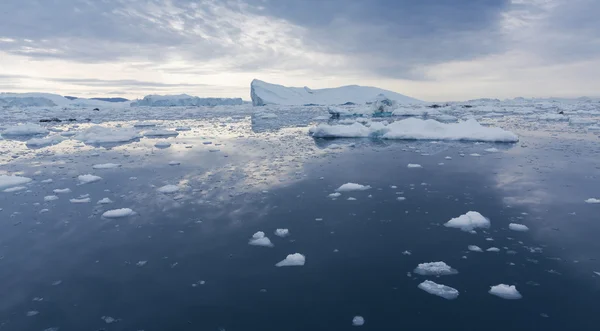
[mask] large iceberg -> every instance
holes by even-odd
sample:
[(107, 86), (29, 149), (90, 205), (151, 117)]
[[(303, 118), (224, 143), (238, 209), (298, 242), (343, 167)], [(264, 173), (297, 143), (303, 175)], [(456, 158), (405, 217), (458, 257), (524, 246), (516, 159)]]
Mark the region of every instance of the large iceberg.
[(89, 99), (70, 97), (65, 97), (60, 95), (48, 93), (0, 93), (0, 107), (16, 108), (37, 107), (100, 107), (102, 108), (120, 106), (125, 103), (120, 102), (109, 102), (98, 99)]
[(207, 106), (230, 105), (242, 105), (244, 101), (240, 98), (201, 98), (183, 94), (181, 95), (149, 95), (138, 101), (131, 103), (132, 107), (138, 106), (153, 107), (165, 107), (188, 106)]
[(433, 120), (425, 120), (414, 118), (410, 118), (388, 124), (379, 122), (372, 122), (364, 124), (359, 123), (355, 123), (351, 125), (335, 125), (321, 124), (310, 129), (309, 132), (313, 137), (322, 138), (336, 138), (369, 137), (386, 139), (407, 140), (442, 140), (465, 141), (504, 142), (517, 142), (519, 139), (517, 135), (509, 131), (504, 130), (500, 128), (483, 126), (473, 119), (457, 123), (443, 123)]
[(353, 85), (334, 88), (318, 89), (313, 90), (307, 87), (287, 87), (280, 85), (272, 84), (255, 79), (251, 84), (251, 95), (253, 106), (276, 105), (338, 105), (350, 103), (357, 104), (362, 104), (375, 102), (383, 97), (401, 104), (423, 103), (422, 101), (394, 92), (374, 87), (370, 87)]

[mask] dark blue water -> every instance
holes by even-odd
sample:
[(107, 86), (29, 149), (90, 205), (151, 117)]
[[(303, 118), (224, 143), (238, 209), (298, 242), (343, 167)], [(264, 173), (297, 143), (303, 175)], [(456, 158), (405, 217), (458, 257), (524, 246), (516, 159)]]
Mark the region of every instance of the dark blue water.
[[(593, 273), (600, 270), (600, 208), (582, 201), (600, 195), (598, 141), (582, 139), (562, 140), (531, 134), (515, 145), (412, 142), (377, 142), (366, 140), (307, 141), (320, 149), (334, 144), (357, 146), (322, 156), (301, 152), (293, 156), (301, 166), (289, 177), (295, 180), (266, 189), (252, 190), (257, 176), (246, 170), (259, 160), (272, 164), (282, 161), (263, 151), (262, 142), (238, 142), (228, 153), (185, 150), (180, 155), (181, 167), (165, 165), (173, 156), (107, 150), (101, 161), (78, 153), (70, 156), (74, 164), (42, 166), (47, 177), (55, 179), (50, 188), (70, 187), (73, 192), (50, 204), (42, 201), (52, 190), (34, 182), (28, 192), (2, 193), (0, 207), (0, 330), (114, 330), (353, 330), (352, 318), (358, 314), (365, 318), (364, 330), (597, 330), (600, 323), (597, 306), (600, 299), (600, 278)], [(444, 222), (473, 210), (491, 219), (492, 228), (472, 234), (444, 227)], [(111, 162), (111, 156), (127, 167), (95, 173), (104, 177), (102, 182), (77, 186), (73, 177), (90, 171), (80, 164)], [(411, 273), (419, 263), (443, 261), (459, 271), (456, 276), (424, 277)], [(419, 290), (416, 286), (427, 279), (459, 289), (460, 297), (452, 302)], [(517, 286), (524, 299), (504, 300), (487, 293), (491, 286), (503, 283)], [(178, 197), (157, 195), (154, 188), (176, 180), (186, 180), (187, 189)], [(372, 186), (371, 190), (345, 193), (337, 201), (326, 197), (348, 181)], [(133, 208), (138, 215), (109, 221), (100, 217), (104, 210), (125, 207)], [(275, 263), (296, 252), (306, 255), (304, 267), (275, 268)], [(264, 231), (274, 244), (273, 248), (248, 246), (248, 240), (256, 231)], [(469, 253), (467, 245), (500, 248), (500, 252)], [(90, 193), (91, 204), (73, 205), (67, 200)], [(525, 223), (531, 231), (523, 233), (508, 230), (508, 223)], [(231, 152), (248, 145), (258, 151), (242, 157)], [(276, 228), (289, 228), (291, 236), (282, 239), (272, 234)], [(116, 202), (109, 206), (96, 206), (95, 201), (107, 196)], [(422, 164), (422, 169), (407, 169), (407, 163)], [(499, 148), (501, 153), (484, 153), (490, 147)], [(139, 160), (160, 160), (151, 166)]]

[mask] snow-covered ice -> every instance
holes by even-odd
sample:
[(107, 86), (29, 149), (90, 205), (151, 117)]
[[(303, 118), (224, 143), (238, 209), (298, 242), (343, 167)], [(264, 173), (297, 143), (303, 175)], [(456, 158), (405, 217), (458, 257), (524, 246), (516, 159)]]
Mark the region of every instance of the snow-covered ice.
[(9, 127), (2, 131), (2, 136), (23, 136), (40, 135), (49, 133), (47, 129), (39, 125), (31, 123), (26, 123), (18, 125)]
[(44, 201), (47, 202), (54, 201), (59, 199), (59, 197), (54, 195), (50, 195), (52, 196), (46, 196), (44, 197)]
[(93, 165), (92, 169), (112, 169), (119, 168), (122, 166), (119, 164), (111, 163), (107, 163), (105, 164), (99, 164)]
[(53, 192), (57, 194), (64, 194), (71, 193), (71, 189), (67, 188), (63, 189), (54, 189)]
[(407, 168), (421, 168), (423, 167), (419, 164), (409, 164), (408, 163)]
[(470, 211), (465, 214), (451, 220), (444, 224), (444, 226), (452, 228), (457, 228), (463, 231), (469, 232), (473, 231), (477, 228), (489, 228), (491, 225), (490, 221), (478, 212)]
[(84, 198), (80, 199), (70, 199), (69, 201), (72, 203), (79, 204), (88, 203), (92, 200), (89, 198)]
[(4, 189), (22, 185), (31, 182), (32, 180), (31, 178), (12, 175), (0, 175), (0, 189)]
[(97, 182), (103, 179), (101, 177), (89, 174), (85, 174), (87, 175), (82, 175), (78, 176), (78, 181), (82, 184), (87, 184)]
[(355, 326), (363, 326), (365, 323), (365, 319), (361, 316), (355, 316), (354, 318), (353, 316), (352, 325)]
[(104, 198), (100, 200), (96, 203), (99, 204), (110, 204), (114, 202), (110, 199), (108, 198)]
[(426, 280), (418, 285), (418, 289), (419, 288), (425, 291), (430, 294), (438, 296), (448, 300), (452, 300), (458, 298), (460, 292), (454, 288), (444, 285), (436, 283), (432, 281)]
[(158, 148), (167, 148), (171, 146), (171, 143), (170, 143), (166, 141), (159, 141), (161, 142), (157, 142), (154, 146)]
[(279, 267), (298, 266), (302, 266), (305, 264), (305, 260), (306, 260), (304, 255), (298, 253), (294, 253), (289, 255), (283, 260), (277, 263), (276, 266)]
[(12, 193), (20, 191), (27, 189), (26, 187), (22, 186), (18, 186), (9, 188), (3, 190), (4, 193)]
[(331, 198), (337, 198), (341, 196), (341, 193), (337, 192), (335, 193), (329, 194), (328, 197)]
[(27, 141), (26, 145), (30, 147), (44, 147), (58, 144), (63, 141), (67, 139), (66, 138), (60, 135), (54, 135), (44, 138), (33, 138)]
[(523, 297), (522, 296), (519, 292), (514, 285), (510, 286), (505, 284), (500, 284), (495, 286), (494, 287), (493, 285), (489, 291), (490, 294), (497, 296), (504, 299), (508, 299), (512, 300), (516, 299), (520, 299)]
[(424, 263), (420, 264), (415, 268), (413, 272), (417, 274), (427, 276), (431, 275), (435, 276), (452, 275), (459, 273), (457, 270), (452, 268), (444, 262), (436, 262)]
[(289, 230), (287, 229), (276, 229), (274, 233), (275, 233), (275, 235), (283, 238), (289, 236)]
[(255, 233), (249, 241), (249, 245), (267, 247), (272, 247), (274, 246), (268, 237), (266, 237), (264, 232), (260, 231)]
[(340, 192), (344, 192), (359, 191), (363, 191), (371, 189), (371, 187), (367, 185), (363, 185), (354, 183), (346, 183), (341, 186), (335, 191)]
[(177, 192), (180, 190), (180, 187), (176, 185), (166, 185), (157, 189), (158, 192), (165, 194), (169, 194)]
[(511, 223), (509, 225), (509, 229), (515, 231), (521, 232), (525, 232), (529, 230), (530, 229), (526, 226), (521, 224)]
[(110, 210), (103, 213), (101, 217), (108, 218), (119, 218), (126, 217), (130, 216), (134, 214), (133, 210), (129, 208), (122, 208), (120, 209)]
[(77, 134), (72, 138), (90, 145), (107, 144), (111, 144), (129, 142), (140, 138), (139, 133), (133, 128), (112, 128), (101, 126), (93, 126)]

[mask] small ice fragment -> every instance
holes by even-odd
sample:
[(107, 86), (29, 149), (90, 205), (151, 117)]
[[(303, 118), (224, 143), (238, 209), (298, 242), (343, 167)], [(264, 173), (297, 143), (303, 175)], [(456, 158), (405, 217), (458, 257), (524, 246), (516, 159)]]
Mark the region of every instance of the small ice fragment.
[(489, 292), (491, 294), (499, 297), (505, 299), (513, 300), (522, 298), (522, 296), (518, 291), (514, 285), (510, 286), (505, 284), (498, 284), (500, 285), (492, 286)]
[(328, 195), (329, 198), (337, 198), (341, 196), (341, 193), (337, 192), (338, 193), (333, 193)]
[(159, 141), (161, 142), (157, 142), (154, 146), (158, 148), (167, 148), (171, 146), (171, 143), (170, 143), (166, 141)]
[(117, 320), (111, 317), (107, 316), (102, 316), (101, 319), (105, 321), (106, 324), (110, 324), (116, 322)]
[(346, 200), (351, 201), (355, 201), (358, 199), (351, 197), (350, 197)]
[(473, 153), (469, 155), (475, 157), (480, 157), (481, 155), (477, 153)]
[(363, 326), (365, 322), (364, 318), (361, 316), (355, 316), (352, 321), (352, 325), (355, 326)]
[(448, 156), (444, 158), (447, 160), (452, 160), (452, 157)]
[(526, 226), (521, 224), (511, 223), (509, 225), (509, 229), (515, 231), (521, 232), (525, 232), (529, 230), (530, 229)]
[(168, 194), (177, 192), (180, 190), (179, 186), (175, 185), (165, 185), (165, 186), (159, 188), (157, 191), (164, 194)]
[(470, 232), (477, 228), (489, 228), (491, 224), (489, 220), (479, 213), (474, 211), (470, 211), (465, 214), (451, 220), (444, 224), (444, 226), (452, 228), (457, 228), (463, 230), (461, 231)]
[(41, 183), (52, 183), (53, 181), (53, 179), (45, 179), (47, 180), (42, 180)]
[(26, 184), (32, 181), (32, 179), (30, 178), (17, 176), (1, 175), (0, 176), (0, 189), (5, 189), (21, 185)]
[(584, 201), (587, 203), (590, 204), (600, 204), (600, 199), (595, 198), (591, 198)]
[(54, 195), (50, 196), (46, 196), (44, 197), (44, 201), (48, 202), (57, 200), (60, 198), (57, 196)]
[(276, 235), (283, 238), (289, 236), (289, 230), (287, 229), (279, 229), (275, 230), (275, 235)]
[(367, 186), (359, 184), (353, 183), (346, 183), (338, 188), (336, 191), (339, 192), (361, 191), (362, 191), (371, 189), (371, 187), (367, 185)]
[(108, 163), (104, 164), (99, 164), (93, 165), (92, 169), (111, 169), (120, 168), (121, 166), (120, 164)]
[(410, 168), (421, 168), (423, 167), (419, 164), (408, 164), (407, 167)]
[(315, 221), (323, 221), (323, 218), (316, 218)]
[(5, 193), (12, 193), (24, 190), (27, 188), (22, 186), (18, 186), (16, 187), (8, 188), (3, 191)]
[(120, 209), (110, 210), (103, 213), (102, 217), (107, 218), (119, 218), (126, 217), (130, 216), (134, 214), (133, 210), (129, 208), (122, 208)]
[(297, 253), (293, 254), (291, 254), (287, 256), (284, 260), (281, 261), (276, 264), (276, 267), (299, 266), (303, 266), (305, 263), (305, 256), (301, 254)]
[(78, 179), (81, 184), (87, 184), (95, 182), (102, 180), (102, 178), (101, 177), (89, 174), (85, 175), (82, 175), (78, 176)]
[(171, 166), (176, 166), (181, 164), (180, 162), (176, 161), (170, 161), (169, 164)]
[(39, 312), (37, 311), (28, 311), (26, 314), (27, 317), (31, 317), (39, 314)]
[(147, 264), (147, 261), (140, 261), (136, 263), (136, 266), (141, 267), (142, 267)]
[(68, 200), (72, 203), (77, 204), (89, 203), (92, 200), (89, 198), (85, 198), (81, 199), (72, 199)]
[(489, 248), (485, 251), (490, 252), (499, 252), (500, 250), (501, 249), (494, 247), (490, 247), (492, 248)]
[(469, 251), (478, 252), (483, 252), (483, 250), (479, 247), (475, 245), (469, 245), (468, 248)]
[(272, 247), (274, 246), (268, 237), (266, 237), (264, 232), (260, 231), (255, 233), (249, 241), (249, 245), (267, 247)]
[(489, 149), (485, 149), (485, 151), (491, 153), (496, 153), (500, 151), (496, 148), (487, 148)]
[(397, 200), (400, 201), (404, 201), (407, 199), (404, 197), (398, 197)]
[(109, 204), (114, 202), (110, 199), (108, 198), (104, 198), (100, 200), (96, 203), (99, 204)]
[(69, 193), (72, 191), (68, 188), (64, 188), (66, 189), (57, 189), (53, 190), (54, 193), (59, 194), (64, 194)]
[(413, 272), (417, 274), (424, 275), (436, 275), (434, 276), (452, 275), (459, 273), (457, 270), (452, 268), (445, 263), (440, 261), (441, 262), (437, 262), (423, 263), (418, 265)]
[(430, 294), (438, 296), (448, 300), (456, 299), (459, 295), (459, 291), (451, 287), (433, 282), (428, 280), (427, 280), (418, 285), (418, 289), (419, 288), (425, 291)]
[(401, 253), (404, 255), (405, 255), (409, 256), (413, 254), (409, 251), (407, 250)]

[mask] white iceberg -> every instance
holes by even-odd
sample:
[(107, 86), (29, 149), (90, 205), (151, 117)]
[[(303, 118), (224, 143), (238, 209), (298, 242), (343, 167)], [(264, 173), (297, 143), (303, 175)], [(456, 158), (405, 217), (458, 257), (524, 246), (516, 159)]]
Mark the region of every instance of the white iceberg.
[(110, 199), (108, 198), (104, 198), (100, 200), (96, 203), (98, 204), (102, 204), (100, 205), (106, 204), (110, 204), (114, 202)]
[(346, 183), (338, 188), (338, 189), (335, 190), (338, 192), (344, 192), (359, 191), (363, 191), (371, 189), (371, 187), (367, 185), (367, 186), (359, 184), (353, 183)]
[(444, 285), (436, 283), (432, 281), (427, 280), (418, 285), (418, 289), (419, 288), (425, 291), (430, 294), (438, 296), (448, 300), (452, 300), (458, 298), (460, 292), (454, 288)]
[(337, 198), (341, 196), (341, 193), (337, 192), (338, 193), (333, 193), (328, 195), (329, 198)]
[(600, 204), (600, 199), (595, 198), (591, 198), (584, 201), (587, 203), (590, 204)]
[(50, 196), (46, 196), (44, 197), (44, 201), (47, 202), (58, 200), (60, 198), (57, 196), (54, 195)]
[(492, 286), (489, 292), (491, 294), (499, 297), (505, 299), (513, 300), (522, 298), (522, 296), (519, 292), (514, 285), (510, 286), (505, 284), (498, 284), (500, 285)]
[(283, 260), (277, 263), (276, 266), (277, 267), (299, 266), (303, 266), (305, 264), (305, 260), (306, 260), (304, 255), (298, 253), (294, 253), (289, 255)]
[(419, 164), (409, 164), (408, 163), (407, 168), (421, 168), (423, 167)]
[(529, 230), (530, 229), (526, 226), (521, 224), (511, 223), (509, 225), (509, 229), (515, 231), (521, 232), (525, 232)]
[(129, 208), (120, 208), (122, 209), (109, 210), (102, 214), (102, 217), (107, 218), (119, 218), (126, 217), (130, 216), (134, 214), (133, 210)]
[(255, 233), (249, 241), (249, 245), (267, 247), (272, 247), (274, 246), (268, 237), (266, 237), (264, 232), (260, 231)]
[(283, 238), (289, 236), (289, 230), (287, 229), (276, 229), (274, 233), (275, 233), (275, 235)]
[(25, 177), (10, 175), (0, 175), (0, 189), (4, 189), (22, 185), (30, 182), (33, 180), (30, 178)]
[(485, 251), (490, 252), (500, 252), (500, 249), (495, 247), (490, 247), (492, 248), (489, 248)]
[(330, 138), (343, 137), (347, 138), (356, 137), (369, 137), (386, 139), (409, 140), (441, 140), (464, 141), (501, 142), (516, 142), (519, 140), (517, 135), (509, 131), (494, 127), (486, 127), (481, 125), (474, 119), (456, 123), (442, 123), (431, 119), (425, 120), (414, 118), (410, 118), (391, 123), (387, 125), (377, 122), (368, 123), (368, 126), (359, 123), (355, 123), (351, 125), (335, 125), (321, 124), (309, 130), (313, 137), (322, 138)]
[(240, 98), (202, 98), (184, 94), (180, 95), (146, 95), (143, 99), (131, 103), (131, 107), (178, 107), (193, 106), (197, 107), (202, 106), (237, 105), (242, 105), (244, 101)]
[(68, 188), (64, 188), (66, 189), (54, 189), (53, 192), (57, 194), (66, 194), (71, 192), (72, 191)]
[(82, 175), (78, 176), (78, 179), (81, 184), (87, 184), (96, 182), (102, 180), (102, 178), (101, 177), (89, 174), (85, 175)]
[(456, 228), (460, 229), (466, 232), (470, 232), (477, 228), (489, 228), (491, 225), (490, 221), (478, 212), (470, 211), (465, 214), (451, 220), (444, 224), (445, 227)]
[(84, 198), (80, 199), (70, 199), (70, 202), (75, 204), (79, 204), (88, 203), (92, 200), (89, 198)]
[(483, 251), (479, 246), (473, 245), (469, 245), (468, 248), (469, 251), (478, 252), (483, 252)]
[(452, 268), (444, 262), (436, 262), (424, 263), (420, 264), (415, 268), (413, 272), (420, 275), (429, 276), (436, 276), (453, 275), (458, 273), (458, 271)]
[(26, 123), (18, 125), (14, 126), (11, 126), (5, 129), (2, 133), (3, 136), (26, 136), (46, 134), (49, 133), (47, 129), (36, 124), (30, 123)]
[(355, 326), (363, 326), (365, 323), (365, 319), (361, 316), (355, 316), (352, 321), (352, 325)]
[(27, 188), (23, 186), (17, 186), (15, 187), (8, 188), (2, 191), (5, 193), (12, 193), (24, 190)]

